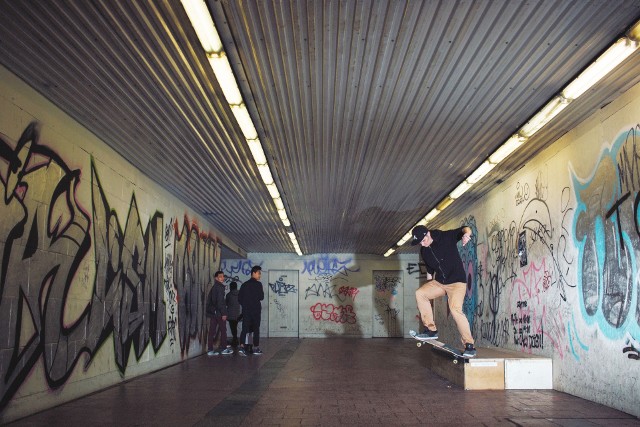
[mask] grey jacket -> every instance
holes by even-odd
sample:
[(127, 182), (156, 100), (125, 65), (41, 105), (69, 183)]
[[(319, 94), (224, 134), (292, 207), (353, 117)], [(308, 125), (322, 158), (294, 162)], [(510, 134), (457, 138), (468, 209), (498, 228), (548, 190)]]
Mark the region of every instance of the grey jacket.
[(221, 282), (215, 281), (210, 291), (207, 298), (206, 309), (206, 317), (218, 317), (227, 315), (227, 309), (225, 299), (225, 285)]
[(239, 292), (236, 288), (235, 290), (231, 290), (227, 293), (226, 298), (226, 302), (228, 314), (228, 320), (238, 320), (240, 313), (240, 305), (238, 299), (238, 294)]

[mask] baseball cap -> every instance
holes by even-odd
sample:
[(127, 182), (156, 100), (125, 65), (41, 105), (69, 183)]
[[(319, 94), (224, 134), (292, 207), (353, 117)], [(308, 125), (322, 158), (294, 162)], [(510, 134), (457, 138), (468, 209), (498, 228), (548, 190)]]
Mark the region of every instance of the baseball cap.
[(419, 225), (415, 227), (414, 227), (412, 231), (413, 237), (411, 243), (412, 247), (420, 243), (428, 233), (428, 229), (423, 225)]

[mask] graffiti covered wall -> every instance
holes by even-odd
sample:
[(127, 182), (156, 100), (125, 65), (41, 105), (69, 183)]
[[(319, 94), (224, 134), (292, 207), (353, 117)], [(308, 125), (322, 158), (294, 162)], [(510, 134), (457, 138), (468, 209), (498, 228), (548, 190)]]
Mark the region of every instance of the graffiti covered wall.
[(0, 263), (0, 415), (0, 422), (8, 421), (64, 402), (139, 374), (150, 372), (201, 353), (206, 335), (203, 305), (210, 277), (220, 264), (217, 237), (211, 228), (189, 213), (189, 209), (132, 168), (128, 162), (5, 70), (0, 68)]
[[(370, 255), (338, 254), (318, 254), (301, 257), (287, 254), (262, 254), (252, 253), (247, 260), (221, 260), (221, 268), (225, 273), (226, 281), (235, 280), (240, 284), (248, 279), (251, 267), (259, 264), (263, 270), (262, 280), (265, 293), (265, 300), (262, 305), (261, 335), (267, 337), (269, 315), (266, 292), (297, 293), (298, 337), (328, 338), (333, 336), (372, 337), (374, 322), (378, 322), (378, 329), (388, 328), (378, 334), (384, 336), (407, 336), (408, 328), (417, 328), (415, 294), (421, 272), (415, 255), (386, 258)], [(378, 275), (393, 273), (394, 284), (400, 283), (396, 292), (403, 292), (403, 307), (395, 307), (393, 303), (375, 298), (376, 286), (380, 287)], [(268, 270), (298, 271), (298, 288), (284, 287), (277, 283), (267, 283)], [(394, 318), (394, 322), (381, 322), (381, 319), (390, 319), (390, 313), (400, 313), (401, 319)], [(397, 323), (404, 324), (406, 331), (398, 331)], [(283, 313), (290, 315), (288, 307), (282, 307)]]
[[(474, 231), (474, 244), (461, 250), (469, 281), (465, 310), (472, 323), (472, 332), (479, 346), (496, 346), (553, 358), (554, 388), (610, 406), (638, 416), (640, 411), (640, 301), (638, 297), (640, 275), (640, 87), (634, 87), (563, 137), (470, 209), (467, 217), (457, 219), (442, 228), (470, 225)], [(446, 335), (457, 336), (442, 301), (437, 304), (438, 323), (447, 324)]]

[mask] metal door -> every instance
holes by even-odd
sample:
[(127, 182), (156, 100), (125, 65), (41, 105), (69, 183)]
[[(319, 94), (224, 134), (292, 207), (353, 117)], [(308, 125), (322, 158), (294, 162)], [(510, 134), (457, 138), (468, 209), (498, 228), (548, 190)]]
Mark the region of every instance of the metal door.
[(299, 289), (298, 280), (299, 272), (296, 270), (269, 270), (269, 289), (268, 293), (269, 309), (269, 336), (274, 337), (298, 337), (298, 303)]
[(385, 270), (373, 270), (373, 281), (375, 288), (373, 294), (373, 337), (403, 337), (403, 270), (397, 270), (387, 271)]

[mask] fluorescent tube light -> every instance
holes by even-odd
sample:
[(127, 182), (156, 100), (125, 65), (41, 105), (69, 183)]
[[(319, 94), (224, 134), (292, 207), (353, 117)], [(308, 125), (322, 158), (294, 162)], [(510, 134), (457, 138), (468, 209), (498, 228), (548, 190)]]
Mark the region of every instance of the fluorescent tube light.
[[(467, 178), (467, 182), (471, 184), (475, 184), (479, 181), (491, 171), (495, 166), (495, 164), (488, 162), (490, 161), (485, 161)], [(443, 209), (438, 208), (442, 211)]]
[(500, 163), (507, 157), (519, 148), (526, 140), (522, 135), (515, 134), (502, 144), (489, 158), (489, 162), (496, 164)]
[(449, 194), (450, 199), (454, 199), (454, 200), (458, 198), (473, 186), (468, 181), (464, 181)]
[(568, 100), (561, 96), (558, 96), (553, 99), (523, 126), (520, 133), (527, 138), (529, 138), (533, 135), (540, 129), (548, 123), (564, 109), (568, 104)]
[(627, 38), (622, 38), (615, 43), (606, 51), (593, 63), (586, 69), (572, 82), (565, 88), (562, 94), (565, 98), (573, 100), (577, 98), (593, 86), (634, 52), (638, 47), (638, 43)]
[(449, 197), (447, 197), (444, 199), (437, 205), (437, 209), (440, 211), (442, 211), (448, 207), (454, 200)]
[(387, 257), (394, 253), (396, 251), (393, 249), (389, 249), (384, 255), (384, 257)]
[(425, 225), (430, 221), (434, 219), (440, 212), (441, 211), (436, 208), (434, 208), (423, 218), (424, 224), (417, 223), (419, 224), (416, 225)]
[(247, 140), (252, 140), (258, 137), (256, 130), (254, 126), (251, 118), (244, 104), (238, 105), (231, 105), (231, 109), (244, 135)]
[(214, 24), (212, 20), (211, 15), (206, 5), (204, 0), (181, 0), (182, 4), (195, 31), (205, 52), (208, 53), (220, 52), (222, 49), (222, 44)]
[(226, 99), (228, 104), (233, 105), (237, 105), (241, 104), (243, 100), (230, 64), (225, 53), (222, 52), (218, 54), (213, 54), (208, 56), (209, 62), (212, 68)]
[(280, 219), (284, 221), (286, 219), (288, 219), (288, 217), (285, 209), (278, 209), (277, 211), (279, 215)]
[(405, 244), (408, 240), (412, 238), (412, 233), (411, 231), (406, 234), (397, 242), (397, 246), (401, 246)]
[(267, 160), (260, 141), (259, 139), (255, 139), (251, 140), (247, 140), (249, 147), (253, 157), (256, 164), (259, 165), (267, 164)]
[(258, 165), (258, 169), (262, 178), (263, 182), (267, 185), (275, 183), (274, 182), (268, 163), (264, 165)]
[(274, 199), (280, 197), (280, 195), (276, 185), (272, 182), (268, 184), (266, 184), (266, 186), (267, 188), (271, 197)]
[(627, 35), (629, 39), (636, 42), (640, 42), (640, 21), (639, 21), (628, 31)]
[(289, 227), (291, 226), (290, 222), (288, 218), (284, 219), (283, 218), (282, 222), (285, 227)]
[(277, 209), (277, 210), (284, 209), (284, 205), (282, 199), (279, 197), (273, 199), (275, 205)]

